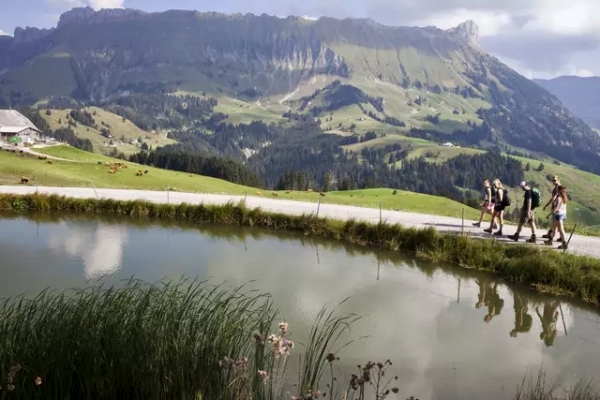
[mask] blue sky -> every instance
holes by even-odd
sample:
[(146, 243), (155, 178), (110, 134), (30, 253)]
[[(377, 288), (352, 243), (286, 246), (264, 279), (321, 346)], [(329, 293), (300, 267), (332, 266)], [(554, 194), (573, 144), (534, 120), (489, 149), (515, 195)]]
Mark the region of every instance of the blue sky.
[(578, 75), (583, 76), (600, 75), (600, 17), (600, 0), (381, 0), (196, 0), (0, 0), (0, 30), (11, 34), (16, 26), (54, 27), (61, 13), (77, 6), (90, 6), (96, 9), (122, 7), (135, 8), (151, 12), (172, 9), (184, 9), (204, 11), (263, 13), (280, 16), (294, 15), (314, 17), (327, 16), (340, 18), (351, 17), (367, 17), (388, 25), (437, 26), (446, 30), (470, 18), (479, 25), (480, 43), (483, 49), (496, 56), (524, 75), (530, 77), (550, 77), (560, 75)]

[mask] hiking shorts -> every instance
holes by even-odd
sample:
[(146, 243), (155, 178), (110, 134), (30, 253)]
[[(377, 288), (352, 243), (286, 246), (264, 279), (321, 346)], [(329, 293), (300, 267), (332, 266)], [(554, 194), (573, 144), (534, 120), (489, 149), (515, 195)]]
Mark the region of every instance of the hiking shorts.
[(504, 211), (506, 207), (504, 205), (500, 204), (495, 204), (494, 207), (494, 211), (496, 212), (500, 212)]
[(521, 209), (520, 219), (519, 223), (524, 224), (534, 222), (535, 222), (535, 212), (536, 211), (532, 210), (528, 213), (529, 212), (525, 209)]
[(483, 206), (484, 209), (487, 210), (493, 210), (494, 208), (495, 203), (491, 202), (484, 201)]
[(557, 213), (552, 215), (552, 220), (557, 222), (561, 221), (565, 221), (566, 219), (566, 213)]

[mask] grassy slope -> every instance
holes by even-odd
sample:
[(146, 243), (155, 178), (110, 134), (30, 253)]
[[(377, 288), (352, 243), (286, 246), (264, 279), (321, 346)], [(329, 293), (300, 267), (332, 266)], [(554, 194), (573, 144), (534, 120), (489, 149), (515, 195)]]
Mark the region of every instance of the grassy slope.
[[(271, 192), (234, 184), (217, 179), (195, 175), (191, 177), (186, 173), (164, 170), (127, 163), (130, 167), (110, 175), (106, 166), (97, 164), (97, 161), (108, 162), (117, 161), (111, 158), (82, 151), (66, 146), (57, 146), (37, 150), (40, 152), (57, 157), (86, 162), (80, 163), (53, 161), (52, 166), (34, 157), (20, 156), (4, 151), (0, 152), (0, 183), (10, 185), (18, 184), (21, 176), (35, 177), (39, 186), (89, 186), (111, 188), (162, 190), (168, 186), (174, 190), (194, 192), (211, 193), (244, 194), (253, 195), (258, 191), (264, 196), (274, 197)], [(466, 218), (477, 218), (479, 214), (477, 210), (466, 207), (460, 203), (441, 197), (398, 191), (396, 195), (392, 194), (393, 190), (384, 188), (339, 192), (329, 192), (324, 198), (317, 193), (279, 191), (277, 198), (304, 201), (316, 202), (320, 200), (324, 203), (349, 205), (367, 207), (379, 207), (380, 201), (382, 208), (387, 209), (460, 217), (464, 208)], [(134, 176), (137, 169), (149, 170), (148, 174), (140, 177)]]
[[(71, 127), (75, 132), (78, 137), (90, 139), (94, 147), (94, 151), (101, 154), (106, 154), (111, 148), (106, 146), (111, 140), (101, 136), (99, 129), (103, 127), (102, 122), (109, 125), (111, 128), (112, 135), (115, 141), (120, 140), (124, 137), (126, 144), (119, 145), (117, 149), (126, 154), (130, 154), (139, 151), (139, 144), (135, 145), (128, 143), (132, 140), (136, 140), (141, 137), (149, 146), (158, 147), (174, 143), (174, 140), (166, 138), (164, 133), (152, 134), (141, 129), (128, 120), (123, 121), (122, 117), (97, 107), (89, 107), (88, 111), (97, 114), (93, 116), (98, 126), (98, 130), (78, 123), (76, 127)], [(53, 130), (69, 127), (66, 116), (71, 110), (68, 109), (64, 110), (51, 110), (51, 115), (47, 116), (45, 112), (40, 112)]]

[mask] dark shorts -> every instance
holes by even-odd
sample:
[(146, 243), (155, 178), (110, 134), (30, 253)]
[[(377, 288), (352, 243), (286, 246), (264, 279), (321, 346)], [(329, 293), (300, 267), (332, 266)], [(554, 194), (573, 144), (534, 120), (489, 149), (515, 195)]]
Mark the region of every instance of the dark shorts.
[(520, 217), (520, 221), (518, 221), (522, 224), (530, 223), (535, 221), (535, 210), (532, 210), (528, 213), (526, 209), (522, 209), (521, 212)]
[(496, 212), (500, 212), (504, 211), (506, 207), (504, 205), (500, 204), (495, 204), (494, 207), (494, 211)]

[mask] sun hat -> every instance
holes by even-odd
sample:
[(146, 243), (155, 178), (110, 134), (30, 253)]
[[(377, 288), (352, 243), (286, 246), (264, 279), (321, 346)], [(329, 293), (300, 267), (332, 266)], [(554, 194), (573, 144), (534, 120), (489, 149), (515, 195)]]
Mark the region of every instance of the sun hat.
[(523, 180), (520, 184), (520, 187), (523, 188), (528, 184), (524, 181)]

